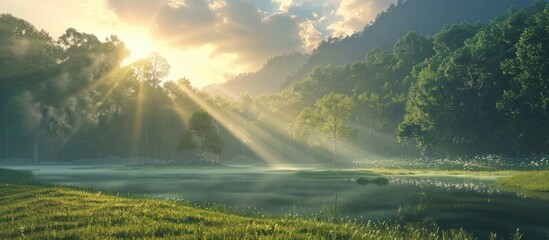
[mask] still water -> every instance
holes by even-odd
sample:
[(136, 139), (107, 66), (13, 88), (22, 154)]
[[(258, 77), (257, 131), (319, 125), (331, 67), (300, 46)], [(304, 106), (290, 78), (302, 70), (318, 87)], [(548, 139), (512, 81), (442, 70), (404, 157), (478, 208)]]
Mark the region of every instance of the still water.
[(444, 229), (453, 228), (463, 228), (482, 239), (486, 238), (490, 232), (496, 232), (500, 237), (507, 237), (519, 227), (524, 239), (549, 239), (549, 201), (530, 198), (494, 188), (490, 179), (455, 177), (414, 177), (410, 176), (392, 177), (387, 185), (359, 185), (352, 179), (314, 179), (297, 177), (293, 171), (275, 171), (271, 169), (234, 168), (212, 169), (173, 168), (167, 169), (133, 169), (125, 167), (65, 166), (19, 166), (9, 168), (31, 170), (40, 181), (48, 183), (93, 188), (111, 192), (122, 192), (164, 198), (182, 199), (195, 203), (214, 203), (223, 204), (228, 211), (273, 215), (296, 214), (314, 216), (320, 218), (333, 219), (349, 218), (367, 220), (385, 220), (403, 222), (421, 221), (425, 219), (431, 219)]

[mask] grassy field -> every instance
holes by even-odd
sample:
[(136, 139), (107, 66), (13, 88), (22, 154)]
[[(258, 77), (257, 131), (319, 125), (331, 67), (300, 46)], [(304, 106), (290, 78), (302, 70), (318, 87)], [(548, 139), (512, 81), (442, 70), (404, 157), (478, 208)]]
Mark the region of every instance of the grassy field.
[(498, 178), (495, 182), (496, 186), (516, 191), (523, 194), (538, 197), (545, 199), (549, 199), (549, 171), (535, 171), (531, 172), (522, 172), (511, 176)]
[(504, 171), (478, 171), (456, 170), (419, 169), (398, 169), (376, 168), (368, 168), (366, 169), (355, 169), (333, 170), (314, 170), (300, 171), (296, 173), (297, 176), (307, 178), (345, 178), (368, 177), (391, 176), (406, 176), (410, 175), (425, 176), (461, 176), (468, 177), (491, 178), (496, 178), (515, 175), (525, 172), (523, 171), (512, 171), (508, 170)]
[(549, 170), (537, 171), (520, 171), (516, 170), (494, 171), (479, 171), (457, 170), (420, 169), (397, 169), (375, 168), (369, 168), (367, 169), (337, 170), (315, 170), (301, 171), (296, 173), (297, 176), (305, 178), (317, 178), (321, 179), (340, 178), (365, 178), (374, 179), (380, 176), (457, 176), (475, 178), (493, 179), (497, 187), (518, 192), (522, 194), (538, 198), (549, 199)]
[(448, 170), (463, 171), (484, 171), (488, 172), (492, 171), (534, 171), (549, 170), (549, 156), (541, 155), (537, 155), (518, 157), (503, 156), (488, 154), (489, 155), (463, 156), (436, 158), (375, 158), (352, 162), (353, 168), (372, 169), (370, 168), (393, 169), (435, 170), (450, 171)]
[(198, 239), (474, 239), (471, 235), (461, 230), (443, 231), (432, 225), (425, 226), (413, 225), (405, 226), (380, 222), (370, 222), (366, 224), (357, 224), (351, 221), (335, 223), (306, 219), (282, 218), (252, 218), (226, 213), (192, 207), (175, 201), (171, 201), (142, 198), (123, 197), (103, 194), (97, 191), (86, 191), (63, 187), (36, 184), (32, 175), (27, 172), (0, 169), (0, 239), (135, 239), (140, 238), (153, 239), (157, 238)]

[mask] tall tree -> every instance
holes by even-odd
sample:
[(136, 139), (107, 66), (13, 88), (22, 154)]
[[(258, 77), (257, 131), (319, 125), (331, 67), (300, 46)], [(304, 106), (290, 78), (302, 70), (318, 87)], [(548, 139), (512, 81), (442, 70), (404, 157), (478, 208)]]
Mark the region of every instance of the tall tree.
[(338, 159), (337, 150), (338, 152), (338, 142), (351, 135), (352, 131), (349, 122), (349, 118), (355, 106), (355, 103), (352, 98), (340, 93), (336, 93), (332, 92), (317, 101), (314, 106), (305, 108), (298, 117), (296, 122), (294, 124), (294, 136), (300, 138), (308, 138), (316, 135), (319, 133), (325, 137), (329, 138), (333, 143), (333, 162), (336, 163)]
[(166, 107), (171, 105), (169, 97), (161, 85), (162, 81), (167, 77), (171, 68), (166, 59), (160, 56), (158, 52), (155, 52), (146, 58), (137, 61), (131, 65), (133, 72), (133, 76), (138, 82), (138, 88), (136, 106), (136, 121), (143, 121), (136, 126), (142, 127), (137, 131), (143, 131), (143, 142), (141, 142), (141, 148), (146, 156), (154, 156), (158, 150), (157, 141), (154, 142), (150, 139), (163, 137), (161, 136), (153, 136), (160, 133), (160, 128), (165, 127), (159, 124), (163, 115), (166, 115)]
[[(24, 20), (20, 19), (8, 14), (0, 14), (0, 70), (0, 111), (3, 131), (2, 138), (4, 156), (27, 156), (28, 151), (34, 153), (33, 158), (37, 160), (40, 148), (39, 141), (43, 109), (41, 105), (35, 104), (45, 81), (51, 76), (52, 69), (57, 63), (60, 50), (46, 31), (37, 29), (32, 25)], [(24, 148), (28, 145), (29, 137), (33, 139), (34, 152)], [(20, 106), (32, 106), (32, 110), (23, 108)], [(23, 122), (33, 122), (29, 125), (24, 125)], [(9, 144), (12, 142), (19, 142), (19, 144)], [(16, 139), (9, 138), (14, 135)]]
[(204, 110), (201, 109), (192, 115), (189, 121), (189, 130), (181, 134), (178, 146), (179, 150), (192, 150), (202, 159), (206, 153), (211, 153), (219, 155), (223, 152), (224, 142), (219, 132), (219, 130), (214, 123), (214, 121), (210, 114)]
[(144, 59), (137, 61), (134, 65), (134, 70), (137, 77), (139, 79), (146, 82), (150, 85), (155, 88), (159, 87), (161, 83), (164, 79), (169, 73), (171, 67), (165, 58), (164, 58), (157, 52), (153, 52), (150, 56)]

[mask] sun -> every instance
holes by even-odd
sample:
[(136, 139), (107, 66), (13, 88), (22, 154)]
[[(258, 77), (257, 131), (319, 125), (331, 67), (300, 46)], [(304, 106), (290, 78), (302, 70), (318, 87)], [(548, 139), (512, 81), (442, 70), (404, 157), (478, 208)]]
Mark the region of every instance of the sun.
[(158, 46), (156, 46), (154, 42), (150, 36), (146, 33), (139, 31), (130, 31), (121, 36), (122, 40), (130, 52), (129, 56), (126, 60), (127, 63), (131, 63), (136, 61), (140, 59), (148, 57), (153, 52), (158, 50)]

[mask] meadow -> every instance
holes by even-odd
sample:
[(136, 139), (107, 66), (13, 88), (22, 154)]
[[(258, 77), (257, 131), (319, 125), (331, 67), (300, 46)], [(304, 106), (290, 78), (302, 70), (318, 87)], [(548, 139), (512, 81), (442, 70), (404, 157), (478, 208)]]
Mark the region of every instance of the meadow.
[[(522, 239), (523, 235), (519, 230), (504, 236), (493, 233), (487, 236), (477, 236), (462, 229), (443, 229), (427, 218), (416, 221), (367, 221), (350, 218), (323, 218), (317, 215), (281, 214), (274, 215), (250, 214), (243, 212), (236, 212), (223, 206), (194, 203), (180, 199), (162, 199), (116, 192), (107, 193), (93, 188), (83, 188), (44, 184), (38, 181), (31, 171), (0, 169), (0, 239), (155, 239), (159, 238), (198, 239), (479, 239)], [(447, 176), (484, 179), (494, 182), (495, 187), (519, 193), (525, 196), (546, 199), (549, 194), (549, 173), (547, 161), (544, 157), (531, 160), (516, 161), (497, 158), (478, 157), (465, 160), (448, 159), (430, 160), (417, 159), (410, 161), (400, 159), (380, 161), (370, 161), (355, 169), (323, 169), (298, 171), (294, 174), (299, 178), (329, 181), (340, 179), (354, 179), (359, 184), (373, 184), (383, 186), (390, 180), (394, 184), (398, 184), (398, 176), (424, 177), (431, 176)], [(405, 178), (400, 181), (413, 181)], [(431, 161), (439, 164), (432, 166)], [(383, 184), (377, 183), (383, 179)]]
[(523, 194), (544, 199), (549, 199), (549, 171), (545, 170), (546, 171), (533, 171), (517, 173), (511, 176), (503, 177), (496, 179), (495, 184), (496, 186), (516, 191)]
[[(396, 223), (368, 221), (367, 223), (359, 223), (354, 220), (324, 221), (313, 219), (287, 216), (282, 218), (256, 217), (249, 217), (223, 212), (193, 207), (184, 202), (108, 194), (95, 190), (87, 190), (36, 183), (32, 175), (28, 172), (1, 169), (0, 174), (0, 238), (5, 239), (132, 239), (143, 238), (150, 239), (163, 238), (196, 239), (475, 239), (473, 235), (462, 230), (442, 230), (432, 223), (418, 223), (401, 225)], [(516, 232), (511, 238), (520, 240), (520, 233)]]
[(373, 160), (364, 161), (355, 163), (355, 168), (349, 169), (323, 169), (298, 171), (295, 175), (305, 178), (331, 179), (344, 178), (352, 178), (359, 179), (364, 178), (373, 179), (383, 176), (395, 176), (442, 177), (449, 176), (469, 178), (488, 179), (494, 181), (494, 185), (498, 188), (517, 192), (527, 196), (544, 199), (549, 199), (549, 159), (544, 155), (533, 155), (529, 157), (519, 158), (491, 155), (481, 155), (472, 157), (423, 158), (408, 159), (404, 158)]

